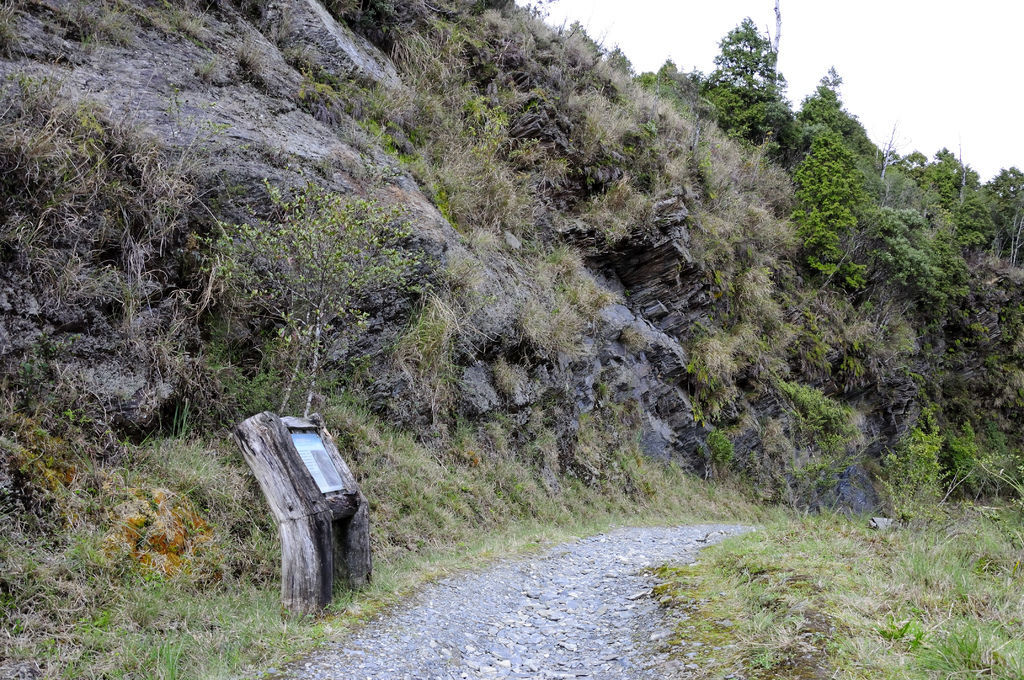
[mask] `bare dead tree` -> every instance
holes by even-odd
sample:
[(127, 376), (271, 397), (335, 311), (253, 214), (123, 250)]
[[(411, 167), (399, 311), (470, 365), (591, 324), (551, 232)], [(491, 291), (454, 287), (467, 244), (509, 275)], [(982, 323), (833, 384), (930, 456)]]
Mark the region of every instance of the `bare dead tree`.
[(890, 138), (885, 147), (881, 150), (882, 158), (882, 162), (881, 179), (885, 179), (887, 168), (893, 164), (899, 156), (895, 137), (898, 127), (898, 120), (892, 127)]
[(1019, 206), (1014, 216), (1012, 230), (1011, 228), (1012, 238), (1010, 248), (1010, 263), (1016, 267), (1019, 263), (1020, 250), (1024, 244), (1024, 210)]
[(967, 181), (967, 166), (963, 164), (962, 149), (962, 144), (958, 145), (959, 162), (961, 166), (962, 175), (961, 180), (961, 184), (959, 194), (959, 202), (962, 206), (965, 198), (965, 192)]
[(781, 34), (781, 30), (782, 22), (780, 6), (780, 0), (776, 0), (775, 3), (774, 10), (776, 18), (776, 29), (774, 38), (772, 44), (772, 49), (776, 56), (779, 54), (779, 46)]
[(898, 141), (896, 136), (898, 128), (898, 121), (893, 124), (889, 140), (881, 150), (881, 177), (885, 192), (882, 202), (883, 206), (887, 205), (890, 193), (892, 182), (886, 182), (886, 171), (900, 159), (900, 149), (904, 143), (903, 141)]

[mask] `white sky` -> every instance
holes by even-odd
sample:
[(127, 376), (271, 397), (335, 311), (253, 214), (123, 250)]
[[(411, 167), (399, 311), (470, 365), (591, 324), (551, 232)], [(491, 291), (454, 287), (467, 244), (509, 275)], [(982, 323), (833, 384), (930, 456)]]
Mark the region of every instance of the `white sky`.
[[(1024, 0), (1012, 0), (780, 0), (783, 19), (779, 67), (788, 82), (788, 96), (795, 110), (833, 64), (844, 81), (841, 91), (846, 108), (861, 120), (875, 144), (887, 143), (894, 123), (898, 123), (897, 140), (903, 155), (917, 149), (930, 158), (944, 145), (955, 153), (961, 144), (964, 160), (987, 180), (1001, 168), (1024, 164)], [(761, 27), (775, 27), (774, 0), (556, 0), (549, 8), (549, 24), (581, 20), (590, 35), (607, 47), (621, 46), (638, 72), (655, 70), (669, 57), (686, 72), (695, 68), (710, 73), (722, 37), (748, 15)]]

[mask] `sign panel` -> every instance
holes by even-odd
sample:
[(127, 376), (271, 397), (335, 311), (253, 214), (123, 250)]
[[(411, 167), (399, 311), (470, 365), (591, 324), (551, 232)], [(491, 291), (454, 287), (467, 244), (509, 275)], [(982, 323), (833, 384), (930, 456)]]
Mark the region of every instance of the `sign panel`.
[(305, 466), (311, 474), (321, 493), (326, 493), (344, 490), (344, 485), (338, 472), (326, 451), (322, 440), (318, 434), (314, 432), (291, 431), (291, 438)]

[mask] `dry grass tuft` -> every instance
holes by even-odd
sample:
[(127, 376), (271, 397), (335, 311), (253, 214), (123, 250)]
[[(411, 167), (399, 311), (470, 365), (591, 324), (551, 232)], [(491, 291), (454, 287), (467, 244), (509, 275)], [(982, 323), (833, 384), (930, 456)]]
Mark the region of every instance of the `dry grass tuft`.
[(502, 356), (497, 358), (491, 366), (495, 386), (502, 395), (509, 399), (514, 399), (522, 390), (529, 379), (526, 369), (519, 365), (510, 363)]
[(634, 188), (629, 179), (627, 178), (614, 183), (608, 190), (589, 200), (581, 209), (580, 219), (587, 225), (601, 234), (607, 244), (615, 244), (644, 231), (649, 227), (654, 200), (652, 196), (644, 194)]
[[(115, 337), (121, 360), (161, 374), (165, 380), (187, 383), (194, 378), (194, 361), (182, 353), (194, 336), (180, 321), (192, 312), (184, 289), (165, 302), (162, 318), (141, 318), (163, 286), (179, 286), (180, 271), (166, 259), (173, 248), (182, 248), (188, 228), (186, 215), (198, 198), (186, 159), (163, 151), (152, 141), (93, 103), (75, 100), (53, 82), (19, 74), (0, 87), (0, 212), (10, 216), (0, 228), (0, 241), (12, 255), (8, 262), (10, 276), (35, 283), (34, 294), (44, 314), (66, 314), (68, 309), (87, 310), (107, 317)], [(22, 351), (20, 360), (37, 368), (14, 374), (7, 388), (21, 399), (47, 398), (51, 410), (80, 412), (109, 428), (107, 407), (89, 392), (80, 370), (57, 349), (75, 341), (75, 336), (56, 332), (50, 340)]]
[(7, 0), (0, 5), (0, 56), (10, 56), (16, 49), (18, 42), (18, 16), (14, 2), (11, 0)]
[(171, 30), (182, 34), (193, 41), (200, 44), (210, 39), (210, 34), (207, 28), (205, 16), (187, 7), (180, 7), (173, 5), (167, 5), (169, 26)]
[(264, 56), (262, 48), (257, 40), (252, 37), (248, 37), (237, 45), (235, 56), (239, 73), (242, 79), (257, 85), (262, 84), (264, 73)]
[(646, 335), (635, 326), (631, 325), (625, 327), (620, 331), (619, 340), (627, 350), (632, 353), (638, 353), (644, 351), (649, 348), (649, 341)]
[(453, 347), (462, 327), (460, 313), (452, 303), (435, 293), (428, 296), (421, 310), (399, 340), (394, 355), (397, 365), (408, 374), (420, 388), (430, 395), (432, 410), (436, 415), (446, 408), (454, 394), (455, 370), (453, 355)]
[(582, 333), (586, 326), (584, 320), (575, 310), (567, 306), (551, 308), (538, 300), (530, 299), (521, 307), (518, 320), (519, 326), (524, 336), (541, 352), (549, 356), (564, 355), (571, 358), (579, 356), (584, 350), (580, 342)]
[(538, 254), (531, 264), (530, 275), (524, 283), (531, 294), (520, 307), (518, 322), (523, 335), (540, 352), (549, 356), (564, 355), (571, 357), (579, 356), (584, 350), (581, 342), (583, 334), (597, 318), (601, 309), (618, 301), (618, 297), (612, 292), (601, 287), (583, 266), (582, 256), (576, 249), (563, 245), (557, 246), (546, 254)]
[(727, 330), (719, 330), (702, 335), (689, 347), (690, 361), (687, 368), (694, 386), (694, 403), (695, 417), (706, 422), (714, 422), (726, 407), (734, 403), (739, 395), (735, 380), (741, 368), (756, 365), (764, 358), (766, 351), (756, 327), (747, 323), (740, 323)]
[(210, 59), (197, 63), (194, 68), (194, 75), (205, 83), (209, 84), (213, 82), (217, 79), (220, 68), (220, 64), (216, 57), (211, 57)]
[(85, 2), (81, 0), (74, 0), (61, 9), (66, 30), (70, 37), (86, 45), (94, 43), (105, 43), (122, 46), (127, 46), (133, 43), (136, 29), (121, 5), (110, 0), (102, 0), (98, 2)]

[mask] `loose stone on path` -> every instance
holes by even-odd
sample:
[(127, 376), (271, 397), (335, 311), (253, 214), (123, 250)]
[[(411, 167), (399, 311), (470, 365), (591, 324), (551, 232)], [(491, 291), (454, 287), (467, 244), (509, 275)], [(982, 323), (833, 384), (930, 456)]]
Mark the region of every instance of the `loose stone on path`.
[(664, 678), (668, 660), (653, 654), (653, 646), (670, 633), (671, 625), (650, 595), (653, 579), (642, 570), (669, 562), (690, 561), (700, 548), (747, 529), (739, 526), (710, 525), (672, 528), (627, 528), (557, 546), (538, 556), (500, 564), (486, 570), (457, 575), (428, 586), (406, 604), (366, 625), (354, 634), (293, 665), (286, 674), (274, 677), (296, 680), (446, 680), (507, 678), (625, 680)]

